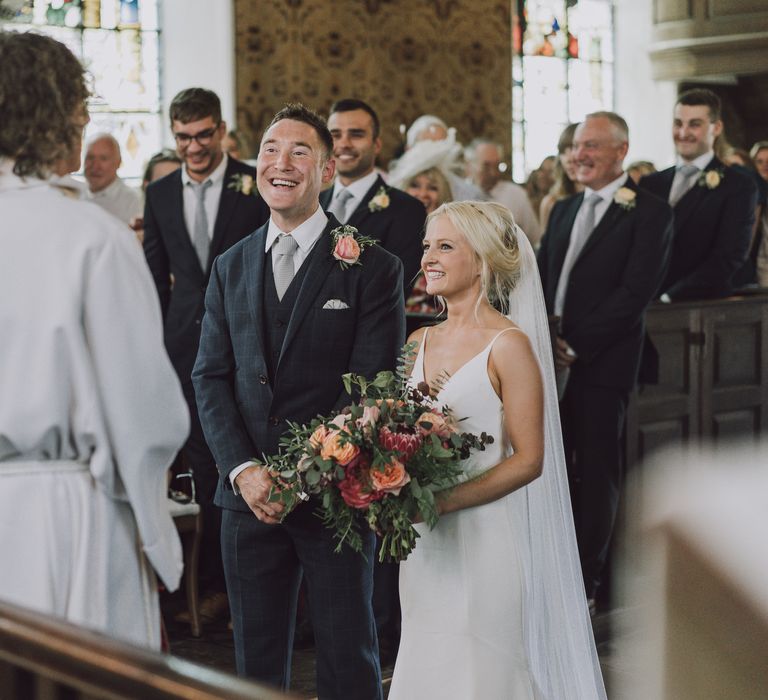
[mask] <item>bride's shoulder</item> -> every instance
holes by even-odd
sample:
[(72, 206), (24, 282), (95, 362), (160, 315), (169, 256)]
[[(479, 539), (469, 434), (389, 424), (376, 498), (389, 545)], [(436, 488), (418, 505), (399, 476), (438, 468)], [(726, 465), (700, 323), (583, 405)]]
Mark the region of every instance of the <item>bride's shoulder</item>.
[(406, 343), (408, 344), (415, 343), (417, 348), (421, 345), (425, 336), (429, 326), (422, 326), (411, 333), (408, 337)]
[(494, 340), (491, 355), (504, 356), (514, 353), (518, 353), (523, 352), (527, 354), (532, 351), (528, 337), (524, 331), (512, 321), (507, 320), (504, 327), (499, 331)]

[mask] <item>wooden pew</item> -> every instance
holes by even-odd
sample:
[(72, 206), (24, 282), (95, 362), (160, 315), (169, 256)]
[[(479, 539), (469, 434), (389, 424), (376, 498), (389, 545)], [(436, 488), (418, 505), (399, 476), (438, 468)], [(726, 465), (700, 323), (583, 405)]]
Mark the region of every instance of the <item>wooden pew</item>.
[(280, 700), (293, 697), (254, 683), (174, 657), (135, 647), (47, 616), (0, 601), (0, 699), (7, 700)]

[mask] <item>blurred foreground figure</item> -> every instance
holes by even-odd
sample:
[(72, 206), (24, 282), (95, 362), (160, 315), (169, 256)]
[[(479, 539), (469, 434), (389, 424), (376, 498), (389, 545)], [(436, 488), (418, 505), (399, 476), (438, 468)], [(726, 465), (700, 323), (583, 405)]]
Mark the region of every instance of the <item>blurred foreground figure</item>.
[(181, 388), (163, 347), (160, 311), (150, 273), (129, 229), (100, 208), (68, 197), (47, 179), (78, 147), (85, 122), (87, 90), (81, 65), (63, 44), (36, 34), (0, 33), (0, 208), (4, 214), (0, 226), (0, 387), (0, 599), (35, 609), (136, 644), (160, 648), (160, 620), (153, 567), (170, 591), (177, 587), (182, 569), (181, 547), (167, 508), (166, 470), (186, 437), (189, 419)]
[(617, 679), (616, 696), (630, 700), (725, 699), (754, 700), (765, 698), (768, 687), (768, 597), (765, 583), (768, 578), (768, 559), (765, 555), (765, 533), (768, 527), (766, 455), (768, 444), (740, 444), (730, 443), (713, 448), (663, 451), (644, 467), (629, 495), (633, 514), (626, 544), (627, 556), (620, 579), (624, 582), (628, 634), (617, 634), (621, 673)]

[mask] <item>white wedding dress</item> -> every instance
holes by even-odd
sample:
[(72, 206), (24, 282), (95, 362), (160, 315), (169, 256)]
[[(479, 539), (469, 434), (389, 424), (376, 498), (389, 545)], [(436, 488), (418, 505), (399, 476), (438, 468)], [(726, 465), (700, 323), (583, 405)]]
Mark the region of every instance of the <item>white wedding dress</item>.
[[(415, 549), (400, 568), (402, 635), (389, 700), (500, 700), (605, 700), (606, 696), (585, 596), (569, 498), (548, 322), (535, 256), (523, 232), (514, 227), (520, 255), (520, 276), (509, 295), (508, 316), (519, 328), (501, 332), (525, 332), (541, 370), (543, 394), (544, 457), (541, 477), (490, 504), (465, 509), (442, 516), (433, 530), (421, 524)], [(464, 432), (492, 434), (495, 441), (463, 462), (467, 480), (495, 466), (513, 452), (504, 426), (503, 405), (491, 384), (487, 368), (489, 355), (498, 334), (484, 350), (463, 365), (441, 388), (436, 402), (449, 406)], [(423, 361), (429, 333), (425, 331), (410, 382), (424, 380)]]
[[(524, 564), (526, 560), (528, 511), (525, 487), (494, 502), (444, 515), (432, 531), (424, 523), (416, 526), (420, 535), (414, 551), (400, 567), (400, 589), (402, 613), (402, 635), (389, 700), (428, 698), (467, 700), (475, 698), (529, 700), (538, 698), (529, 669), (524, 640)], [(449, 380), (437, 396), (438, 405), (449, 405), (463, 432), (491, 434), (495, 441), (463, 463), (469, 479), (498, 464), (512, 451), (504, 430), (502, 405), (491, 384), (486, 366), (494, 340), (482, 351), (466, 363)], [(424, 382), (423, 359), (428, 331), (419, 350), (410, 382)]]

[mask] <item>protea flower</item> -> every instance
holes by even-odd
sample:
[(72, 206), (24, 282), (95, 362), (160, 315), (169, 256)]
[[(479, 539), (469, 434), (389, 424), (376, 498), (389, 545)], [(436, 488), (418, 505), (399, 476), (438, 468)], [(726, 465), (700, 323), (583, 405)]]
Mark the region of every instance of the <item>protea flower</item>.
[(382, 447), (387, 450), (397, 450), (400, 454), (402, 460), (407, 461), (414, 455), (421, 445), (422, 440), (421, 436), (417, 434), (394, 432), (390, 430), (387, 426), (383, 426), (379, 431), (379, 442)]

